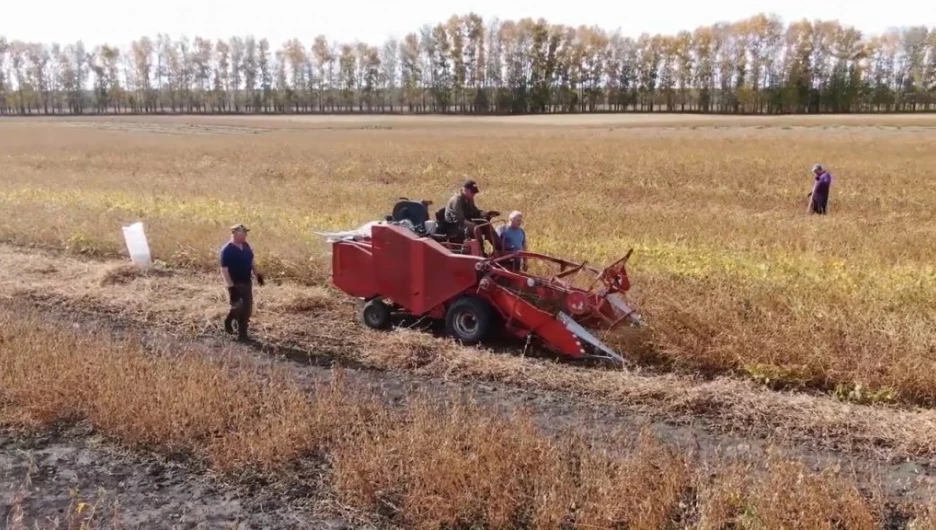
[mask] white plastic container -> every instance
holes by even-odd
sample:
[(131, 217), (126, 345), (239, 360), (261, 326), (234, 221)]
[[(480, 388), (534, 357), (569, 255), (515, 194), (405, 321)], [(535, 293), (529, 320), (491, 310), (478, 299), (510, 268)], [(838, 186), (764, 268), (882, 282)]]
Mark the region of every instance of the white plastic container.
[(146, 236), (144, 230), (142, 222), (137, 222), (131, 225), (123, 227), (123, 233), (131, 261), (136, 265), (144, 270), (150, 267), (152, 261), (151, 254)]

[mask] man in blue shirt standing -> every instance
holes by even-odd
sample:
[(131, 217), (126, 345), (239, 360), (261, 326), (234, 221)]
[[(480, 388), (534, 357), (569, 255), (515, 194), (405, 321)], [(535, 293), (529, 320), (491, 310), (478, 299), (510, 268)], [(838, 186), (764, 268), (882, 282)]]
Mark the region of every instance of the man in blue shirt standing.
[(237, 320), (238, 326), (238, 341), (248, 341), (248, 324), (252, 311), (252, 275), (256, 276), (259, 285), (264, 285), (264, 276), (257, 270), (254, 260), (254, 254), (246, 239), (249, 229), (241, 224), (231, 227), (232, 236), (230, 240), (221, 250), (220, 257), (221, 273), (228, 290), (231, 308), (224, 322), (225, 332), (234, 333), (232, 323)]
[[(506, 227), (502, 227), (499, 236), (501, 240), (503, 251), (506, 253), (518, 252), (527, 250), (527, 239), (524, 231), (522, 227), (523, 219), (522, 213), (518, 211), (512, 211), (508, 217), (509, 223)], [(519, 259), (513, 260), (510, 264), (515, 271), (522, 269), (526, 271), (527, 267), (525, 260)]]

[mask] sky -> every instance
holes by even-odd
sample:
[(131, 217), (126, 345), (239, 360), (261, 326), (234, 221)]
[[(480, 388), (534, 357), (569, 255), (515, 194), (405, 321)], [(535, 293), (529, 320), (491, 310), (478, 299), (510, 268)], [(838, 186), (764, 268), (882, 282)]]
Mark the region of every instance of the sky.
[[(518, 19), (529, 16), (567, 25), (597, 25), (609, 31), (619, 30), (625, 35), (637, 36), (642, 32), (670, 34), (721, 21), (736, 21), (760, 12), (777, 15), (787, 22), (803, 18), (831, 20), (854, 26), (867, 33), (881, 33), (892, 27), (915, 25), (936, 26), (936, 12), (930, 0), (890, 0), (883, 4), (877, 0), (675, 0), (669, 2), (606, 0), (480, 0), (443, 2), (436, 0), (355, 0), (340, 2), (317, 0), (167, 0), (152, 3), (128, 3), (124, 0), (43, 0), (37, 4), (21, 1), (6, 2), (0, 14), (0, 34), (11, 40), (69, 43), (82, 39), (87, 47), (105, 43), (123, 47), (139, 37), (164, 32), (175, 38), (184, 35), (215, 39), (248, 34), (268, 38), (272, 46), (294, 37), (309, 46), (316, 35), (323, 34), (331, 41), (381, 43), (390, 37), (401, 37), (425, 24), (443, 22), (453, 14), (477, 13), (485, 18)], [(37, 9), (55, 16), (37, 16)]]

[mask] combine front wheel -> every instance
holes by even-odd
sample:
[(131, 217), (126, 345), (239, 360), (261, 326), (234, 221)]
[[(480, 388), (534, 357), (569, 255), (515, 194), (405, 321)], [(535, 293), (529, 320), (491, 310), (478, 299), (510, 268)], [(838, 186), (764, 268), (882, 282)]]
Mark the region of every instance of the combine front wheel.
[(449, 308), (446, 315), (446, 329), (449, 335), (466, 345), (474, 345), (486, 339), (490, 333), (493, 323), (493, 313), (489, 305), (481, 299), (470, 297), (464, 297), (453, 303)]

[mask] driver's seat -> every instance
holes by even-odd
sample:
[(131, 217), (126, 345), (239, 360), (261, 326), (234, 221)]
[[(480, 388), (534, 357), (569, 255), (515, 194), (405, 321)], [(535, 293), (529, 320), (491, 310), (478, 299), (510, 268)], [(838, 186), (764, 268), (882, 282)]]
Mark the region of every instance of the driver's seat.
[(404, 220), (408, 220), (415, 226), (423, 226), (429, 218), (428, 210), (425, 204), (421, 202), (405, 199), (401, 199), (394, 207), (391, 216), (393, 221), (398, 222)]
[(437, 239), (449, 240), (454, 231), (452, 224), (445, 220), (445, 207), (442, 207), (435, 212), (436, 230), (434, 236), (438, 236)]
[(411, 223), (416, 231), (421, 234), (426, 232), (426, 228), (425, 223), (429, 220), (428, 205), (424, 202), (410, 200), (402, 197), (395, 205), (390, 216), (389, 215), (387, 220), (398, 223), (405, 220)]

